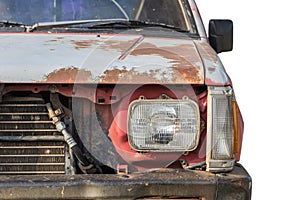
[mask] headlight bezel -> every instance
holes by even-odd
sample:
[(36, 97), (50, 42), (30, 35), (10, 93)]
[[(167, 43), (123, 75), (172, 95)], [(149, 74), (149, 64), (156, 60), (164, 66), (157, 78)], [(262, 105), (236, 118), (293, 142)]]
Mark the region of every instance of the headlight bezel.
[[(200, 138), (200, 127), (201, 121), (199, 108), (198, 104), (194, 101), (185, 96), (181, 99), (172, 99), (166, 96), (167, 95), (162, 95), (163, 98), (151, 99), (147, 99), (142, 96), (138, 99), (131, 102), (128, 109), (127, 124), (127, 128), (128, 142), (132, 150), (139, 152), (182, 152), (180, 153), (189, 152), (195, 150), (198, 146)], [(180, 104), (190, 106), (193, 111), (195, 115), (193, 118), (195, 120), (195, 124), (194, 128), (195, 132), (195, 136), (193, 141), (189, 148), (184, 148), (186, 147), (181, 148), (179, 147), (175, 148), (167, 144), (155, 145), (160, 147), (158, 148), (154, 145), (151, 147), (144, 147), (138, 146), (134, 140), (134, 134), (132, 128), (132, 122), (131, 118), (133, 114), (132, 113), (136, 106), (143, 105), (148, 105), (148, 106), (152, 105), (163, 106), (172, 108), (172, 106)], [(177, 132), (174, 134), (183, 134)], [(179, 118), (177, 120), (181, 121)]]

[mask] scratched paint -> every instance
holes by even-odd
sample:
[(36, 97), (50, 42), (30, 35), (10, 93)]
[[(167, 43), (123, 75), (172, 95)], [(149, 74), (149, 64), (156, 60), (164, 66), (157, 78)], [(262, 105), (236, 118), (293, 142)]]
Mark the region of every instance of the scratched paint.
[(70, 40), (71, 43), (74, 44), (74, 48), (78, 50), (82, 49), (83, 48), (89, 48), (93, 46), (99, 45), (99, 40)]
[(209, 45), (209, 44), (205, 42), (201, 42), (197, 41), (195, 44), (203, 61), (203, 63), (205, 67), (205, 84), (208, 85), (231, 85), (231, 82), (228, 76), (220, 59), (216, 53), (214, 51)]
[(166, 39), (168, 40), (148, 38), (141, 38), (134, 44), (134, 48), (128, 49), (126, 53), (121, 56), (120, 59), (113, 62), (101, 77), (101, 82), (113, 82), (124, 83), (128, 82), (141, 83), (190, 83), (203, 84), (203, 68), (200, 56), (198, 55), (197, 50), (191, 40), (174, 40)]
[(230, 82), (220, 60), (207, 43), (196, 40), (188, 39), (163, 38), (153, 37), (144, 37), (140, 35), (102, 35), (99, 37), (95, 34), (80, 35), (76, 34), (29, 34), (19, 33), (17, 34), (0, 34), (0, 40), (1, 44), (0, 49), (0, 82), (15, 83), (32, 83), (36, 82), (55, 83), (70, 83), (74, 82), (83, 83), (124, 83), (137, 84), (144, 83), (175, 84), (179, 83), (186, 84), (227, 84)]

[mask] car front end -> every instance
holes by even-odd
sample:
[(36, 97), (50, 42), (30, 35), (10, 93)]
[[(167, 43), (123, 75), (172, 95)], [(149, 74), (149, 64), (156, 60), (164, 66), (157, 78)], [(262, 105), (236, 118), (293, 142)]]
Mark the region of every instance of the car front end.
[[(203, 34), (204, 30), (195, 2), (191, 0), (163, 1), (138, 0), (129, 2), (125, 1), (100, 1), (90, 0), (90, 2), (56, 0), (50, 1), (40, 1), (34, 8), (29, 1), (12, 0), (12, 1), (0, 0), (0, 8), (6, 8), (0, 16), (5, 18), (2, 23), (0, 38), (1, 43), (0, 84), (0, 197), (4, 199), (137, 199), (141, 200), (160, 199), (251, 199), (251, 178), (245, 169), (238, 162), (241, 154), (243, 130), (243, 120), (237, 103), (232, 84), (217, 54), (231, 49), (229, 42), (220, 42), (218, 27), (212, 32), (210, 40)], [(230, 21), (219, 21), (215, 20), (211, 26), (220, 26), (231, 27)], [(38, 22), (31, 21), (35, 17)], [(23, 15), (17, 15), (22, 11)]]

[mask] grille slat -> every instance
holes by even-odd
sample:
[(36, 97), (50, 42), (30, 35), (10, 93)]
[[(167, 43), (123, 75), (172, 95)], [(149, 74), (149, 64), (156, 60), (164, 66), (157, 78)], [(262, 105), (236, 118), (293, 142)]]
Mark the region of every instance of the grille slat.
[(53, 133), (54, 132), (58, 132), (54, 129), (43, 129), (33, 130), (29, 128), (30, 129), (15, 129), (17, 130), (11, 129), (0, 129), (0, 132), (29, 132), (33, 133), (38, 132), (49, 132)]
[(0, 174), (9, 174), (13, 175), (24, 174), (65, 174), (66, 152), (66, 145), (61, 134), (57, 131), (51, 120), (49, 119), (46, 106), (41, 98), (28, 98), (20, 97), (22, 98), (4, 99), (2, 104), (0, 104)]
[(64, 165), (64, 163), (0, 163), (0, 166), (4, 166), (8, 165), (13, 166), (44, 166), (59, 165)]
[[(11, 149), (20, 148), (25, 149), (36, 148), (36, 146), (6, 146), (4, 147), (0, 146), (0, 149)], [(64, 146), (39, 146), (39, 149), (50, 149), (54, 148), (52, 149), (60, 148), (64, 148)]]
[(43, 104), (2, 104), (2, 107), (43, 107), (43, 110), (45, 110), (45, 105)]
[(50, 121), (0, 121), (0, 124), (54, 124)]
[(45, 141), (64, 141), (63, 136), (58, 136), (60, 135), (54, 136), (44, 136), (46, 135), (39, 136), (36, 134), (33, 136), (0, 136), (0, 141), (38, 141), (36, 140)]
[(0, 171), (0, 175), (34, 175), (49, 174), (63, 174), (66, 172), (64, 171)]
[(36, 156), (26, 157), (20, 157), (20, 156), (16, 158), (17, 157), (0, 157), (0, 161), (1, 165), (3, 162), (4, 164), (9, 163), (41, 163), (39, 162), (46, 163), (64, 163), (65, 159), (62, 155), (56, 156), (51, 155), (53, 156), (43, 157)]
[(37, 154), (41, 155), (46, 154), (44, 155), (59, 154), (64, 155), (64, 149), (58, 148), (50, 148), (46, 149), (37, 147), (33, 148), (23, 148), (21, 147), (19, 148), (14, 149), (10, 148), (6, 149), (4, 148), (0, 149), (0, 156), (16, 154), (19, 155), (33, 155)]
[(2, 154), (4, 155), (0, 155), (0, 157), (16, 157), (14, 158), (19, 157), (42, 157), (40, 158), (45, 157), (61, 157), (64, 155), (58, 154), (21, 154), (23, 155), (17, 154)]

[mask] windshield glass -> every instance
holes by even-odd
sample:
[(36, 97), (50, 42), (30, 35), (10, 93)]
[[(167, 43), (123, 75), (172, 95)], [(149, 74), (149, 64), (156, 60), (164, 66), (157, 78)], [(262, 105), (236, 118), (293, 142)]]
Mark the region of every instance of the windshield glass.
[(103, 19), (117, 19), (136, 20), (164, 24), (180, 28), (181, 30), (192, 31), (191, 24), (183, 0), (0, 0), (0, 19), (3, 23), (4, 21), (15, 22), (30, 25), (41, 22), (50, 22), (69, 21), (80, 20)]

